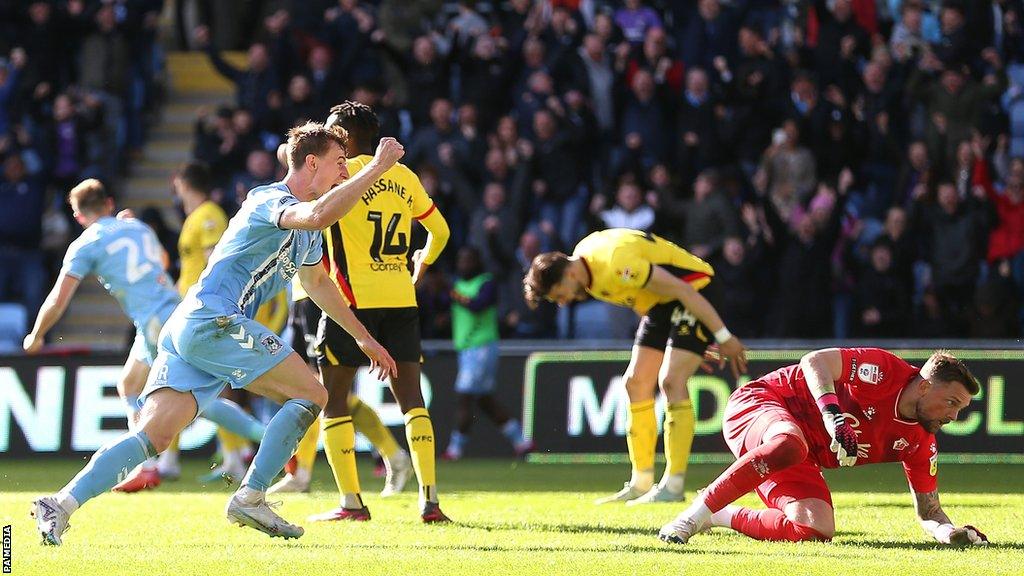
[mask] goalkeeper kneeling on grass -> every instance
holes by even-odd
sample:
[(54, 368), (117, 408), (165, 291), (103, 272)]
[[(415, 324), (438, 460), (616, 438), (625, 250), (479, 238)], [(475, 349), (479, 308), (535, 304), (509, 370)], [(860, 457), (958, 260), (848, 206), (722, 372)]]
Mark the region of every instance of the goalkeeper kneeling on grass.
[[(902, 462), (914, 499), (921, 526), (939, 543), (963, 546), (988, 544), (987, 537), (973, 526), (955, 526), (940, 506), (937, 488), (937, 447), (934, 433), (953, 420), (980, 390), (977, 380), (960, 360), (944, 350), (935, 352), (919, 370), (886, 350), (866, 348), (844, 349), (833, 348), (810, 352), (797, 364), (777, 370), (734, 391), (727, 405), (722, 434), (738, 460), (705, 489), (688, 509), (662, 528), (658, 537), (667, 542), (684, 544), (693, 536), (712, 527), (728, 527), (758, 540), (830, 540), (835, 532), (833, 503), (820, 469), (886, 462)], [(756, 510), (730, 504), (753, 490), (769, 508)]]

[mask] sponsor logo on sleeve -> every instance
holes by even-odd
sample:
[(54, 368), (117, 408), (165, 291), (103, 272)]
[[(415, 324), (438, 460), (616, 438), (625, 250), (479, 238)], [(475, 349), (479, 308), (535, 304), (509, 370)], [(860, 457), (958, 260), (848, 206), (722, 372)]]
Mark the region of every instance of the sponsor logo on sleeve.
[(866, 363), (861, 365), (857, 371), (857, 375), (858, 379), (865, 383), (875, 385), (881, 380), (881, 371), (877, 365), (869, 363)]

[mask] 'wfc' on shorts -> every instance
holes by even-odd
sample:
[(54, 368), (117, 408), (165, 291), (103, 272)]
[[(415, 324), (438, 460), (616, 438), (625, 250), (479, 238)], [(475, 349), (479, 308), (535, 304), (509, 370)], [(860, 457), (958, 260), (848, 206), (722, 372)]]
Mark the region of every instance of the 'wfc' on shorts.
[(455, 391), (460, 394), (475, 395), (484, 395), (493, 393), (496, 386), (499, 358), (499, 347), (497, 341), (480, 346), (458, 351), (458, 372), (455, 383)]
[(169, 319), (161, 335), (159, 352), (150, 372), (140, 403), (151, 393), (161, 388), (168, 387), (180, 392), (190, 392), (195, 396), (200, 412), (215, 399), (226, 384), (235, 389), (243, 388), (270, 370), (292, 353), (292, 348), (269, 329), (255, 321), (239, 314), (209, 318), (187, 318), (176, 314)]
[[(418, 307), (404, 307), (402, 308), (382, 308), (352, 309), (354, 314), (366, 328), (370, 335), (382, 345), (396, 362), (421, 362), (421, 343)], [(325, 314), (321, 316), (318, 328), (316, 350), (318, 365), (356, 367), (369, 365), (369, 360), (356, 343), (355, 339)]]
[[(800, 423), (787, 406), (784, 399), (754, 381), (738, 389), (732, 393), (726, 407), (723, 424), (723, 436), (731, 451), (737, 458), (760, 445), (764, 434), (770, 426), (778, 422), (787, 422), (802, 430)], [(802, 462), (773, 474), (755, 490), (766, 506), (781, 510), (790, 502), (810, 498), (820, 499), (832, 505), (831, 495), (818, 464), (809, 457)]]

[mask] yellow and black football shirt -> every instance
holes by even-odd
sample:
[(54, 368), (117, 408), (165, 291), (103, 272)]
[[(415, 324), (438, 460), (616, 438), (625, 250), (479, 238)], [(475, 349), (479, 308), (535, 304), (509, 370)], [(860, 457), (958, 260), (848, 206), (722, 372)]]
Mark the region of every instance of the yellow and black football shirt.
[[(403, 164), (397, 163), (372, 185), (342, 219), (323, 232), (331, 276), (351, 306), (358, 309), (416, 307), (415, 289), (411, 281), (409, 262), (412, 220), (419, 220), (433, 236), (427, 248), (426, 264), (432, 264), (443, 248), (448, 236), (447, 227), (415, 173)], [(347, 161), (348, 174), (354, 175), (373, 159), (368, 155), (360, 155)]]
[(225, 212), (219, 205), (211, 201), (206, 201), (200, 205), (185, 218), (179, 238), (178, 245), (181, 266), (178, 284), (179, 294), (183, 296), (191, 286), (197, 282), (208, 261), (207, 251), (213, 248), (226, 230), (228, 222)]
[(714, 273), (712, 267), (704, 261), (671, 242), (653, 234), (629, 229), (607, 229), (590, 234), (577, 244), (572, 256), (580, 257), (589, 272), (590, 283), (586, 288), (587, 292), (596, 299), (631, 308), (642, 315), (655, 305), (672, 301), (671, 297), (660, 296), (645, 289), (656, 264), (690, 284), (698, 290), (708, 285)]

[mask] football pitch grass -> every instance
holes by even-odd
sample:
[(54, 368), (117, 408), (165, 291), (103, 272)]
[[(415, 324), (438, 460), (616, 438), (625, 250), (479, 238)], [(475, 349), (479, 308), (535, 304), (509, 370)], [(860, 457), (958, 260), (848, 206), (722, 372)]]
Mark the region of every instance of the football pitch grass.
[[(329, 470), (321, 455), (315, 474), (312, 493), (284, 495), (280, 514), (307, 529), (302, 539), (285, 541), (227, 524), (222, 512), (230, 491), (224, 484), (204, 486), (192, 479), (206, 470), (203, 461), (186, 461), (182, 480), (139, 495), (106, 494), (90, 502), (73, 517), (62, 548), (43, 547), (28, 512), (32, 498), (59, 488), (85, 461), (57, 460), (0, 460), (0, 525), (13, 525), (12, 574), (157, 576), (169, 575), (358, 574), (472, 575), (625, 574), (801, 575), (806, 574), (892, 576), (911, 574), (1024, 574), (1024, 465), (940, 465), (940, 493), (943, 507), (955, 522), (975, 524), (994, 542), (988, 549), (949, 549), (936, 544), (918, 528), (900, 465), (888, 464), (826, 473), (837, 508), (837, 535), (831, 543), (766, 543), (721, 530), (698, 536), (685, 546), (670, 546), (655, 539), (658, 528), (683, 508), (680, 504), (594, 506), (593, 499), (618, 489), (629, 470), (623, 465), (524, 464), (507, 460), (480, 460), (438, 464), (442, 506), (455, 524), (424, 526), (419, 521), (414, 488), (390, 500), (377, 497), (383, 481), (371, 477), (369, 460), (360, 459), (365, 500), (374, 517), (370, 523), (308, 523), (305, 516), (336, 506), (337, 496)], [(723, 469), (723, 465), (693, 465), (687, 483), (689, 497)], [(760, 506), (760, 501), (748, 496), (740, 502)]]

